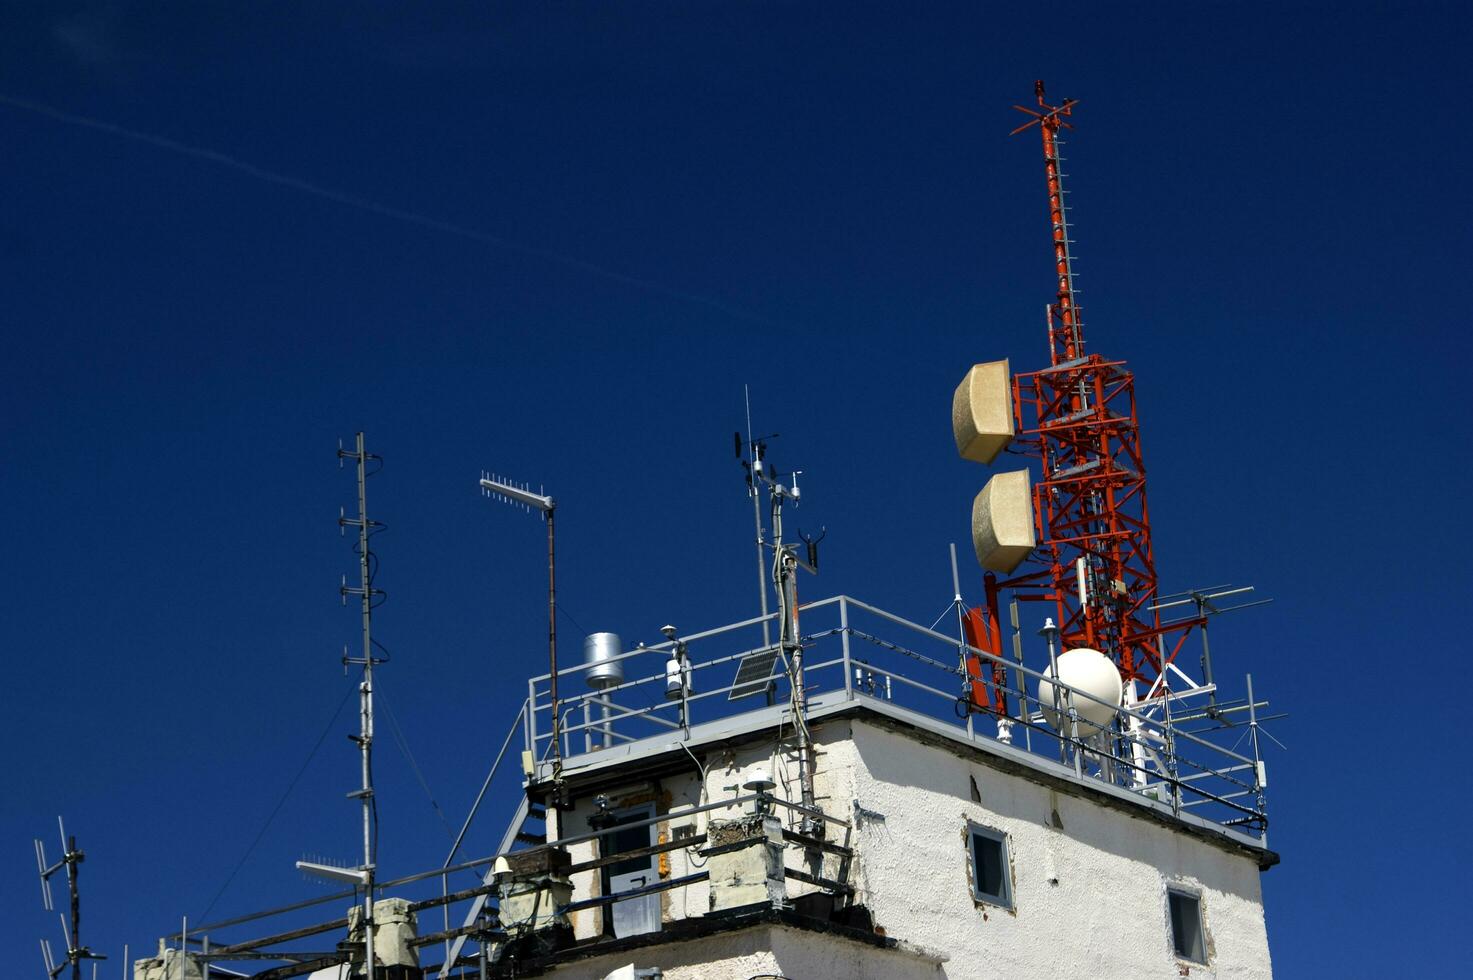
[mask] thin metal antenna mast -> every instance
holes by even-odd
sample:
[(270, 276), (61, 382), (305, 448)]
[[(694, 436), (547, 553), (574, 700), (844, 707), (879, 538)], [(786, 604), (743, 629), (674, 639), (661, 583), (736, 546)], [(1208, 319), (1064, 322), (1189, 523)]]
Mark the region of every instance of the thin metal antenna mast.
[[(760, 608), (762, 620), (763, 646), (769, 646), (771, 641), (768, 620), (768, 614), (766, 564), (764, 551), (766, 543), (760, 505), (759, 482), (764, 444), (754, 440), (752, 434), (749, 386), (744, 384), (744, 397), (746, 412), (746, 447), (751, 457), (743, 463), (748, 472), (748, 490), (753, 506)], [(740, 459), (744, 453), (740, 433), (737, 439), (737, 455)]]
[[(778, 472), (762, 461), (763, 441), (750, 439), (753, 450), (749, 479), (754, 497), (764, 485), (770, 497), (773, 559), (770, 582), (776, 593), (778, 604), (778, 641), (788, 672), (792, 721), (796, 735), (801, 801), (808, 811), (802, 822), (802, 831), (812, 834), (821, 834), (824, 826), (810, 815), (816, 801), (814, 782), (814, 751), (807, 723), (807, 701), (802, 642), (799, 623), (796, 570), (801, 566), (816, 574), (818, 539), (803, 537), (808, 547), (808, 562), (800, 561), (797, 555), (797, 545), (784, 543), (783, 508), (787, 500), (797, 505), (802, 497), (798, 482), (801, 471), (791, 472), (791, 488), (778, 481)], [(759, 536), (759, 549), (765, 546)], [(764, 616), (766, 610), (764, 581)]]
[(362, 678), (360, 682), (360, 734), (350, 737), (360, 746), (362, 786), (348, 797), (360, 799), (362, 809), (363, 861), (359, 870), (364, 898), (364, 919), (365, 975), (372, 978), (375, 970), (373, 909), (376, 856), (376, 809), (372, 777), (372, 747), (374, 732), (373, 696), (373, 666), (383, 660), (375, 657), (371, 632), (372, 611), (376, 598), (384, 595), (383, 591), (373, 588), (374, 562), (368, 542), (375, 529), (383, 526), (368, 517), (366, 498), (367, 463), (381, 458), (366, 451), (364, 433), (358, 432), (353, 452), (338, 448), (338, 460), (351, 459), (356, 463), (358, 514), (357, 519), (340, 516), (339, 528), (356, 527), (358, 532), (357, 554), (359, 558), (360, 586), (355, 588), (342, 584), (341, 593), (345, 604), (349, 595), (359, 595), (361, 606), (362, 653), (360, 658), (343, 657), (345, 669), (349, 664), (362, 666)]
[(68, 886), (70, 910), (70, 922), (66, 915), (59, 915), (67, 945), (66, 958), (60, 963), (54, 962), (49, 941), (41, 940), (43, 958), (49, 977), (53, 980), (70, 964), (72, 980), (81, 980), (81, 965), (83, 960), (105, 960), (106, 956), (93, 953), (81, 943), (80, 922), (79, 866), (85, 859), (85, 854), (77, 847), (76, 838), (66, 834), (62, 818), (58, 815), (58, 825), (63, 853), (62, 858), (54, 864), (47, 864), (43, 842), (39, 838), (34, 841), (44, 907), (47, 912), (54, 911), (50, 882), (51, 876), (65, 867)]
[[(555, 513), (556, 501), (551, 496), (533, 492), (528, 488), (483, 474), (479, 484), (486, 495), (494, 495), (506, 502), (540, 512), (545, 518), (548, 531), (548, 577), (549, 655), (550, 677), (549, 693), (551, 704), (551, 743), (553, 758), (553, 781), (560, 795), (562, 784), (562, 768), (561, 727), (558, 688), (558, 672), (556, 638), (555, 539)], [(535, 714), (536, 704), (528, 706)]]

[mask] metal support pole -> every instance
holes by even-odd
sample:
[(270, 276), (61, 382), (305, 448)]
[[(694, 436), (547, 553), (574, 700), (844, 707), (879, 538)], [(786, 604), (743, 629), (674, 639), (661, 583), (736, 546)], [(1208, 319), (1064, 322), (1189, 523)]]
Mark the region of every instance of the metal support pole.
[(1078, 713), (1074, 705), (1073, 692), (1069, 691), (1067, 696), (1068, 704), (1068, 720), (1070, 732), (1070, 739), (1073, 755), (1074, 766), (1076, 777), (1082, 780), (1084, 776), (1082, 743), (1079, 737), (1079, 728)]
[(1031, 726), (1029, 720), (1028, 697), (1026, 687), (1026, 678), (1022, 671), (1023, 663), (1023, 652), (1018, 601), (1015, 595), (1010, 600), (1010, 623), (1013, 630), (1012, 645), (1015, 662), (1014, 678), (1019, 700), (1018, 718), (1022, 723), (1026, 750), (1031, 752)]
[(691, 691), (691, 670), (688, 651), (684, 642), (676, 640), (675, 651), (679, 667), (678, 677), (680, 684), (680, 723), (683, 733), (684, 740), (689, 740), (691, 723), (690, 717), (689, 698)]
[(765, 547), (764, 532), (761, 519), (760, 499), (755, 480), (750, 494), (753, 502), (756, 531), (756, 550), (759, 585), (760, 608), (762, 623), (763, 647), (770, 646), (769, 611), (766, 589)]
[(851, 661), (850, 642), (849, 611), (847, 597), (841, 596), (839, 602), (839, 609), (843, 663), (843, 670), (846, 700), (854, 700), (853, 677), (853, 670)]
[[(527, 683), (528, 689), (528, 702), (527, 711), (524, 723), (525, 749), (531, 756), (535, 767), (537, 755), (537, 727), (536, 722), (537, 700), (536, 683), (535, 679), (529, 678)], [(535, 771), (528, 775), (535, 776)]]
[[(1046, 618), (1045, 625), (1038, 631), (1046, 638), (1050, 664), (1051, 697), (1056, 718), (1061, 716), (1057, 653), (1055, 643), (1060, 631), (1051, 618)], [(1060, 763), (1066, 762), (1066, 740), (1061, 737), (1059, 752)]]
[(753, 504), (755, 531), (755, 539), (760, 607), (762, 622), (763, 646), (770, 646), (770, 634), (768, 621), (767, 580), (764, 549), (765, 545), (765, 535), (762, 520), (759, 488), (761, 484), (759, 467), (761, 463), (761, 452), (752, 438), (750, 395), (749, 388), (744, 384), (744, 396), (747, 426), (747, 445), (751, 456), (749, 474), (749, 495)]
[(971, 685), (968, 676), (967, 662), (968, 658), (964, 608), (960, 588), (956, 548), (954, 542), (949, 544), (951, 570), (954, 590), (953, 603), (958, 626), (958, 651), (962, 696), (968, 704), (966, 715), (966, 732), (969, 740), (974, 737), (974, 728), (973, 713), (970, 706), (972, 699)]
[(78, 877), (79, 873), (80, 855), (77, 849), (75, 836), (69, 836), (64, 840), (65, 852), (63, 858), (66, 864), (70, 902), (71, 928), (68, 945), (68, 957), (71, 963), (73, 980), (80, 980), (80, 959), (78, 954), (81, 948), (80, 925), (80, 902)]
[(1262, 845), (1267, 846), (1266, 802), (1264, 792), (1266, 785), (1266, 776), (1265, 767), (1260, 754), (1259, 727), (1256, 715), (1256, 705), (1251, 674), (1245, 675), (1250, 723), (1250, 737), (1252, 745), (1254, 765), (1253, 786), (1255, 801), (1255, 807), (1262, 823), (1260, 838)]
[[(372, 747), (374, 735), (373, 686), (374, 649), (371, 634), (371, 616), (375, 597), (382, 594), (372, 586), (372, 569), (369, 542), (374, 524), (369, 520), (366, 499), (367, 463), (371, 457), (366, 451), (364, 432), (356, 433), (355, 449), (351, 456), (356, 462), (358, 513), (357, 521), (341, 521), (357, 527), (360, 586), (357, 590), (361, 607), (362, 654), (360, 662), (363, 671), (360, 683), (360, 734), (354, 739), (360, 747), (362, 787), (350, 795), (360, 800), (362, 815), (363, 857), (363, 899), (365, 966), (367, 976), (372, 977), (374, 969), (374, 881), (376, 857), (374, 834), (375, 807), (372, 774)], [(339, 449), (339, 458), (348, 455)]]
[(1182, 803), (1179, 778), (1179, 767), (1176, 754), (1176, 741), (1172, 715), (1172, 701), (1169, 690), (1164, 690), (1162, 694), (1162, 725), (1167, 779), (1171, 798), (1171, 804), (1174, 815), (1180, 816)]
[[(1200, 663), (1203, 674), (1203, 684), (1209, 688), (1208, 694), (1207, 715), (1214, 719), (1218, 717), (1217, 699), (1213, 675), (1208, 634), (1208, 618), (1203, 610), (1207, 600), (1202, 595), (1194, 595), (1202, 640), (1202, 651)], [(1250, 694), (1250, 704), (1252, 699)]]
[(552, 718), (551, 738), (553, 747), (553, 781), (559, 789), (562, 777), (562, 760), (563, 752), (560, 740), (560, 724), (558, 690), (558, 671), (556, 641), (555, 555), (555, 508), (549, 507), (545, 514), (548, 532), (549, 611), (549, 637), (550, 691)]

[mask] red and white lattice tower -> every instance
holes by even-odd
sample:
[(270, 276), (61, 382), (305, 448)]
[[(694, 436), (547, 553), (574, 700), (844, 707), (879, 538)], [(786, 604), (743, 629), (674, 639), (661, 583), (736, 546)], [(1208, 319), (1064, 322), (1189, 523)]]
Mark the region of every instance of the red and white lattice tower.
[[(1047, 314), (1050, 363), (1045, 369), (1009, 375), (1006, 361), (977, 366), (962, 384), (997, 388), (996, 411), (1005, 411), (1000, 393), (1010, 387), (1011, 423), (983, 448), (963, 447), (984, 425), (957, 432), (958, 447), (966, 457), (989, 463), (1002, 449), (1034, 459), (1038, 468), (1016, 474), (1031, 506), (1032, 539), (1011, 548), (997, 544), (1003, 519), (985, 516), (989, 545), (977, 545), (986, 568), (987, 604), (968, 615), (967, 630), (972, 645), (999, 655), (1003, 653), (997, 591), (1010, 587), (1018, 599), (1055, 603), (1062, 648), (1087, 647), (1104, 652), (1116, 663), (1125, 682), (1141, 681), (1144, 695), (1160, 692), (1157, 682), (1199, 619), (1177, 620), (1164, 627), (1153, 607), (1157, 586), (1133, 376), (1123, 362), (1087, 350), (1076, 288), (1059, 138), (1078, 102), (1048, 103), (1042, 81), (1037, 83), (1037, 108), (1014, 106), (1033, 118), (1013, 133), (1037, 126), (1042, 136), (1056, 286)], [(973, 702), (1004, 713), (1000, 666), (985, 683), (980, 665), (973, 665)], [(963, 411), (964, 390), (959, 387), (953, 423)], [(977, 374), (993, 368), (993, 382)], [(1011, 575), (999, 581), (995, 571)]]

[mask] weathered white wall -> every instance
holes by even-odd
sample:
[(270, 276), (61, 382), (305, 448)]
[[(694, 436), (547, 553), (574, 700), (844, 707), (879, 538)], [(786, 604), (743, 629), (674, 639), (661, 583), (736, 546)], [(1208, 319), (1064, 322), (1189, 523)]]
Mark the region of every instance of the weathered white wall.
[[(586, 961), (557, 969), (558, 976), (601, 978), (623, 963), (664, 967), (671, 978), (745, 979), (767, 971), (799, 978), (898, 977), (989, 978), (1007, 976), (1178, 978), (1185, 975), (1256, 980), (1272, 976), (1257, 865), (1252, 856), (1226, 849), (1148, 819), (1003, 772), (951, 750), (862, 720), (834, 719), (817, 726), (817, 796), (828, 813), (856, 823), (850, 842), (858, 854), (850, 879), (884, 934), (914, 948), (946, 954), (940, 965), (908, 953), (877, 950), (846, 939), (773, 926), (639, 950), (640, 955)], [(707, 770), (704, 793), (695, 775), (609, 785), (615, 806), (651, 798), (670, 819), (659, 826), (658, 839), (667, 840), (673, 826), (738, 815), (736, 808), (682, 817), (680, 813), (701, 802), (731, 797), (754, 764), (771, 765), (781, 798), (798, 799), (797, 767), (768, 743), (718, 747), (698, 755)], [(1014, 909), (977, 905), (972, 898), (965, 834), (968, 820), (1004, 832), (1009, 839)], [(1206, 966), (1179, 961), (1172, 952), (1165, 888), (1174, 882), (1201, 892), (1209, 962)], [(664, 893), (664, 920), (702, 915), (710, 905), (707, 884)], [(661, 874), (677, 878), (700, 868), (703, 859), (680, 849), (670, 853)], [(586, 832), (592, 802), (584, 801), (563, 819), (568, 835)], [(579, 939), (595, 937), (602, 929), (601, 914), (587, 911), (574, 918)], [(822, 868), (806, 865), (800, 848), (787, 849), (789, 865), (834, 878), (837, 869), (831, 857)], [(596, 872), (575, 877), (575, 900), (597, 893)], [(574, 862), (594, 856), (592, 843), (572, 847)], [(789, 880), (790, 897), (812, 889)]]
[[(893, 937), (944, 951), (951, 956), (943, 971), (947, 978), (1018, 976), (1173, 978), (1187, 974), (1225, 978), (1267, 978), (1271, 972), (1256, 861), (1154, 823), (969, 761), (960, 756), (858, 720), (851, 726), (860, 764), (855, 768), (855, 800), (875, 817), (862, 818), (858, 829), (860, 902), (870, 907), (877, 925)], [(1007, 833), (1012, 866), (1014, 910), (975, 904), (970, 891), (965, 831), (968, 819)], [(1172, 955), (1165, 889), (1170, 880), (1201, 890), (1210, 964), (1188, 964)], [(972, 779), (981, 802), (972, 801)]]
[[(654, 802), (657, 816), (669, 817), (654, 826), (653, 842), (660, 843), (670, 840), (676, 826), (692, 824), (705, 815), (681, 815), (698, 804), (700, 779), (693, 772), (688, 775), (676, 775), (657, 780), (629, 780), (612, 784), (605, 790), (611, 810), (617, 811), (638, 805)], [(591, 832), (590, 818), (596, 813), (592, 797), (582, 797), (569, 812), (549, 811), (549, 839), (579, 836)], [(662, 917), (665, 921), (704, 913), (708, 906), (704, 882), (696, 885), (661, 893)], [(604, 909), (594, 908), (573, 913), (570, 917), (576, 939), (583, 940), (602, 935), (604, 928)], [(685, 850), (676, 850), (657, 860), (660, 878), (681, 877), (696, 870)], [(596, 869), (572, 875), (574, 902), (601, 895), (602, 872)], [(568, 845), (572, 863), (577, 864), (600, 856), (596, 840)]]
[(666, 980), (746, 980), (754, 976), (772, 974), (803, 980), (825, 980), (829, 978), (848, 980), (933, 980), (945, 976), (934, 962), (900, 951), (885, 950), (826, 934), (820, 934), (778, 925), (759, 925), (738, 932), (719, 934), (677, 943), (654, 945), (614, 955), (601, 956), (559, 966), (551, 975), (563, 980), (600, 980), (621, 966), (660, 967)]
[[(737, 817), (751, 811), (751, 806), (719, 808), (693, 815), (687, 811), (705, 803), (750, 793), (739, 788), (751, 770), (759, 764), (769, 768), (778, 784), (772, 794), (782, 799), (800, 800), (796, 762), (769, 743), (720, 748), (696, 755), (706, 772), (704, 794), (700, 777), (694, 772), (656, 779), (613, 781), (603, 790), (613, 811), (654, 801), (658, 816), (667, 817), (655, 826), (655, 843), (669, 841), (678, 827), (693, 825), (695, 834), (706, 832), (708, 820)], [(847, 721), (834, 721), (815, 734), (816, 756), (815, 785), (820, 805), (841, 818), (848, 819), (856, 756)], [(663, 921), (704, 915), (711, 905), (708, 883), (699, 882), (661, 894)], [(592, 830), (589, 821), (595, 811), (592, 796), (583, 796), (566, 812), (550, 811), (549, 839), (582, 835)], [(659, 865), (660, 879), (678, 878), (703, 870), (706, 860), (690, 849), (679, 849), (665, 854)], [(603, 934), (603, 910), (589, 909), (573, 913), (570, 919), (578, 941)], [(798, 849), (787, 850), (788, 866), (831, 878), (838, 872), (837, 859), (831, 856), (809, 863)], [(574, 902), (601, 895), (602, 872), (594, 870), (572, 875)], [(574, 865), (599, 856), (595, 840), (568, 846)], [(817, 889), (791, 880), (788, 893), (792, 898)], [(778, 808), (785, 825), (796, 829), (800, 818), (790, 810)]]

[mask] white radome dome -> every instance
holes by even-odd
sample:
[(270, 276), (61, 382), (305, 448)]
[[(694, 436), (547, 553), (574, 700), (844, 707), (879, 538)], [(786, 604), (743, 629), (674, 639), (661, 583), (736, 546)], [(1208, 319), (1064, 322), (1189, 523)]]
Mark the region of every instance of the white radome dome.
[[(1094, 735), (1114, 722), (1117, 707), (1123, 698), (1123, 683), (1116, 665), (1105, 654), (1090, 648), (1074, 648), (1057, 657), (1058, 678), (1062, 685), (1085, 693), (1107, 703), (1103, 704), (1081, 697), (1075, 699), (1081, 736)], [(1047, 722), (1055, 730), (1068, 735), (1067, 705), (1061, 703), (1062, 711), (1056, 713), (1053, 709), (1055, 686), (1048, 678), (1039, 678), (1037, 696)], [(1061, 702), (1067, 690), (1059, 690)]]

